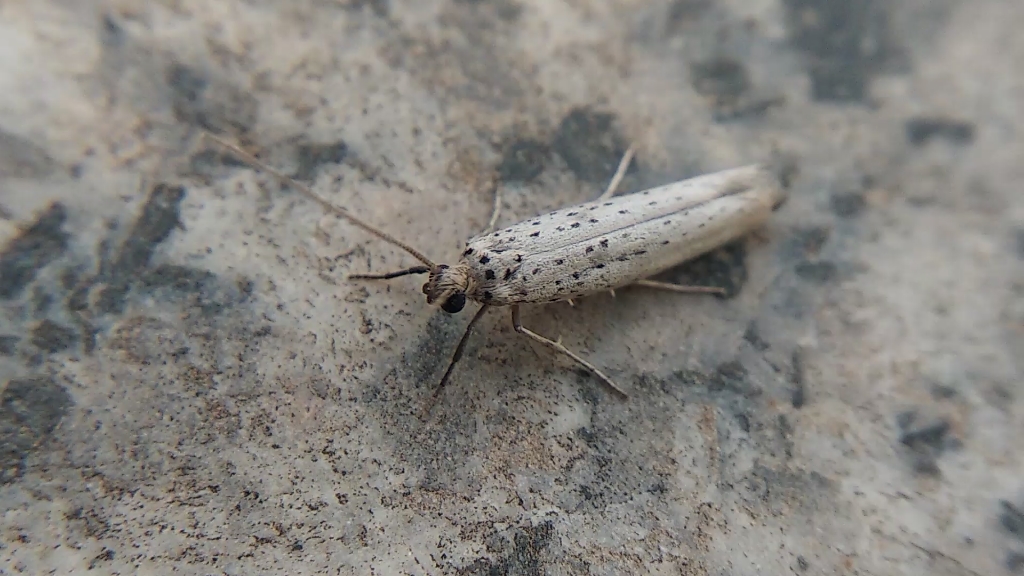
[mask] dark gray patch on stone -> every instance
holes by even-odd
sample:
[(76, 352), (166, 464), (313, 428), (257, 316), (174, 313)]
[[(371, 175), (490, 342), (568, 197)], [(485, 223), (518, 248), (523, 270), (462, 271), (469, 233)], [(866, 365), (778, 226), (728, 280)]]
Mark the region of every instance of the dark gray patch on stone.
[(325, 144), (306, 144), (300, 145), (297, 152), (298, 166), (293, 176), (296, 180), (309, 181), (314, 179), (320, 166), (327, 164), (341, 164), (348, 155), (349, 151), (348, 145), (343, 141), (339, 141), (333, 143)]
[(223, 167), (236, 168), (249, 168), (247, 164), (238, 159), (232, 154), (218, 150), (209, 149), (205, 149), (198, 152), (191, 157), (189, 166), (192, 173), (202, 175), (209, 175), (215, 172), (219, 168)]
[(776, 420), (777, 430), (780, 437), (786, 459), (792, 459), (794, 444), (792, 438), (794, 430), (788, 417), (784, 414), (779, 414)]
[(78, 284), (80, 276), (80, 271), (74, 267), (70, 267), (60, 271), (59, 278), (60, 287), (65, 290), (71, 290)]
[(750, 505), (773, 514), (783, 514), (794, 508), (799, 508), (811, 495), (833, 492), (835, 487), (829, 479), (816, 472), (803, 473), (785, 468), (772, 468), (758, 463), (743, 480), (744, 487), (740, 491)]
[(54, 202), (32, 224), (7, 244), (0, 253), (0, 300), (9, 300), (20, 296), (25, 287), (33, 281), (40, 269), (61, 256), (67, 249), (70, 235), (63, 230), (67, 215), (64, 206)]
[(752, 95), (752, 86), (745, 64), (732, 58), (719, 57), (705, 61), (693, 63), (690, 68), (690, 78), (695, 91), (709, 99), (715, 120), (721, 122), (756, 117), (764, 114), (773, 107), (783, 102), (780, 98), (765, 98)]
[(124, 276), (137, 273), (147, 267), (158, 245), (168, 239), (173, 230), (180, 227), (180, 204), (186, 194), (184, 187), (166, 184), (158, 184), (151, 190), (148, 198), (128, 233), (128, 238), (111, 266), (114, 276)]
[(895, 418), (896, 424), (901, 430), (909, 427), (912, 422), (916, 419), (916, 412), (912, 411), (904, 411), (897, 414)]
[(756, 321), (751, 321), (744, 333), (744, 339), (749, 343), (757, 350), (762, 352), (768, 349), (771, 346), (760, 336), (760, 332)]
[(487, 539), (487, 552), (498, 555), (497, 559), (481, 558), (457, 571), (460, 576), (486, 576), (501, 575), (516, 576), (537, 575), (545, 573), (544, 564), (542, 559), (550, 545), (555, 532), (552, 522), (546, 521), (537, 525), (511, 529), (505, 534), (496, 534)]
[(236, 280), (236, 285), (243, 299), (246, 299), (251, 296), (255, 289), (255, 285), (254, 281), (246, 277), (241, 277)]
[(1024, 553), (1016, 551), (1010, 551), (1007, 555), (1005, 564), (1008, 570), (1012, 573), (1021, 573), (1024, 569)]
[(383, 18), (390, 16), (390, 0), (351, 0), (340, 5), (349, 10), (362, 10), (368, 7), (376, 17)]
[(208, 271), (185, 266), (166, 264), (162, 264), (154, 268), (146, 271), (145, 275), (141, 278), (143, 286), (147, 288), (170, 288), (177, 291), (193, 293), (202, 293), (215, 279), (215, 275)]
[(944, 420), (940, 420), (918, 428), (904, 431), (900, 438), (900, 442), (904, 445), (914, 447), (914, 446), (925, 445), (937, 449), (941, 449), (944, 445), (944, 441), (951, 428), (950, 422)]
[(731, 361), (720, 364), (707, 380), (708, 390), (714, 392), (728, 391), (746, 397), (753, 397), (762, 393), (759, 387), (752, 383), (748, 376), (748, 372), (739, 361)]
[(717, 102), (713, 109), (713, 119), (717, 122), (739, 121), (761, 117), (768, 113), (772, 109), (783, 105), (786, 101), (781, 97), (749, 97), (733, 102)]
[(220, 78), (215, 79), (192, 67), (179, 63), (174, 63), (166, 69), (165, 79), (171, 91), (171, 106), (176, 119), (181, 122), (198, 126), (215, 133), (246, 133), (255, 125), (258, 111), (258, 101), (250, 94)]
[(90, 561), (88, 568), (92, 570), (99, 566), (100, 564), (111, 561), (115, 558), (116, 554), (114, 550), (106, 547)]
[(94, 326), (82, 314), (75, 314), (76, 324), (81, 335), (82, 345), (83, 352), (88, 355), (94, 352), (96, 345), (96, 336), (99, 332), (98, 328)]
[(821, 226), (796, 230), (792, 237), (792, 249), (790, 250), (794, 259), (800, 259), (818, 255), (828, 240), (831, 234), (830, 228)]
[(54, 302), (54, 298), (44, 287), (36, 285), (32, 292), (32, 304), (34, 309), (34, 313), (38, 316), (45, 314), (50, 308)]
[(803, 407), (806, 403), (806, 389), (802, 354), (798, 351), (794, 351), (792, 356), (791, 369), (791, 379), (794, 386), (791, 398), (791, 402), (793, 407), (798, 409)]
[(23, 474), (26, 457), (36, 450), (53, 432), (72, 404), (72, 400), (65, 388), (49, 378), (43, 377), (10, 380), (0, 396), (0, 470), (0, 483), (11, 483)]
[(851, 218), (860, 215), (866, 207), (866, 203), (863, 193), (859, 191), (838, 192), (831, 196), (830, 203), (833, 213), (843, 218)]
[[(117, 249), (101, 250), (99, 272), (93, 277), (78, 281), (67, 298), (66, 305), (70, 311), (79, 312), (91, 307), (97, 314), (117, 314), (123, 311), (131, 293), (137, 291), (148, 294), (161, 301), (180, 302), (197, 309), (204, 315), (217, 314), (227, 307), (242, 301), (247, 297), (245, 284), (230, 283), (222, 285), (211, 272), (188, 266), (164, 263), (154, 265), (152, 261), (159, 246), (168, 239), (176, 228), (180, 228), (180, 205), (186, 194), (184, 187), (161, 183), (153, 187)], [(104, 245), (113, 245), (113, 238), (104, 241)], [(105, 251), (112, 253), (104, 258)]]
[[(436, 385), (459, 341), (463, 324), (459, 322), (458, 318), (438, 310), (428, 321), (422, 332), (420, 341), (414, 350), (410, 351), (403, 360), (404, 367), (409, 370), (415, 381), (421, 382), (424, 390), (433, 393), (432, 387)], [(460, 363), (472, 361), (464, 355)], [(478, 335), (478, 325), (471, 336)], [(469, 342), (466, 349), (472, 348), (473, 343)]]
[(959, 394), (955, 387), (939, 383), (932, 383), (930, 387), (930, 391), (933, 397), (939, 400), (946, 400), (954, 398)]
[(897, 52), (890, 39), (885, 3), (868, 0), (850, 0), (839, 2), (828, 0), (784, 0), (791, 44), (805, 54), (812, 85), (812, 97), (821, 101), (860, 101), (866, 98), (871, 80), (880, 73), (887, 62), (895, 57)]
[[(800, 173), (800, 158), (795, 154), (783, 151), (775, 151), (766, 165), (770, 172), (775, 175), (783, 189), (789, 190)], [(773, 208), (776, 209), (781, 209), (782, 203)]]
[(675, 32), (685, 25), (691, 23), (699, 22), (701, 18), (714, 3), (714, 0), (674, 0), (669, 7), (666, 16), (665, 26), (667, 31), (671, 33)]
[(947, 420), (941, 419), (930, 422), (919, 423), (916, 412), (910, 411), (897, 414), (897, 424), (901, 432), (899, 440), (906, 449), (905, 455), (916, 473), (933, 476), (941, 474), (937, 462), (938, 457), (948, 448), (958, 443), (956, 439), (948, 436), (952, 426)]
[(963, 145), (972, 143), (975, 136), (975, 127), (973, 123), (967, 121), (938, 117), (917, 117), (906, 121), (905, 128), (908, 142), (915, 146), (921, 146), (934, 139), (943, 139), (951, 143)]
[(186, 266), (170, 264), (162, 264), (147, 270), (141, 277), (137, 287), (143, 291), (157, 295), (162, 299), (172, 301), (182, 298), (187, 298), (190, 304), (196, 306), (205, 314), (218, 314), (230, 303), (235, 300), (241, 300), (241, 294), (221, 288), (215, 275), (209, 271)]
[(746, 67), (740, 62), (734, 59), (721, 57), (691, 64), (690, 71), (690, 76), (693, 87), (700, 94), (713, 97), (716, 101), (735, 102), (750, 90), (751, 86)]
[(118, 21), (110, 14), (108, 13), (103, 15), (100, 30), (100, 42), (104, 48), (120, 48), (125, 44), (126, 36), (125, 31)]
[(510, 22), (518, 20), (522, 13), (522, 7), (519, 3), (512, 0), (452, 0), (457, 4), (478, 7), (487, 7), (494, 10), (494, 16), (502, 20)]
[(1024, 228), (1018, 228), (1014, 233), (1015, 238), (1014, 238), (1016, 246), (1015, 247), (1018, 258), (1024, 259)]
[(501, 181), (508, 182), (528, 183), (534, 180), (543, 172), (549, 152), (548, 146), (541, 142), (528, 138), (513, 141), (505, 147), (501, 162), (498, 168), (498, 175)]
[[(612, 114), (597, 112), (585, 107), (580, 107), (572, 110), (563, 118), (556, 132), (552, 145), (553, 149), (563, 158), (573, 173), (580, 179), (594, 184), (605, 185), (609, 182), (628, 147), (625, 139), (614, 126), (615, 118)], [(632, 162), (626, 174), (636, 172), (636, 163)]]
[(820, 285), (825, 284), (835, 279), (838, 274), (838, 268), (834, 263), (827, 261), (804, 261), (797, 264), (795, 268), (796, 275), (802, 279), (809, 282)]
[(158, 246), (170, 237), (173, 230), (180, 227), (180, 204), (186, 193), (183, 187), (160, 183), (153, 187), (147, 200), (142, 207), (118, 253), (95, 282), (106, 284), (97, 298), (96, 308), (102, 313), (116, 313), (122, 310), (128, 293), (132, 285), (136, 283), (147, 268)]
[(999, 519), (1002, 527), (1024, 543), (1024, 512), (1007, 500), (1000, 500), (1001, 513)]
[[(173, 64), (168, 68), (166, 79), (174, 93), (176, 107), (183, 107), (194, 106), (198, 103), (207, 87), (208, 83), (206, 78), (193, 68), (178, 64)], [(175, 112), (183, 115), (192, 113), (187, 109)]]
[(656, 276), (654, 280), (692, 286), (705, 286), (725, 289), (725, 295), (715, 295), (716, 297), (729, 299), (739, 294), (748, 277), (748, 273), (745, 262), (746, 250), (744, 241), (740, 240), (710, 252)]
[[(55, 172), (60, 165), (52, 158), (44, 147), (37, 144), (28, 138), (0, 129), (0, 177), (25, 178), (42, 178)], [(5, 212), (0, 208), (0, 213)]]
[(0, 336), (0, 356), (13, 356), (17, 350), (17, 345), (20, 341), (19, 337), (14, 335), (4, 334)]
[(45, 352), (53, 354), (69, 349), (78, 341), (78, 334), (72, 329), (48, 319), (44, 319), (35, 325), (31, 330), (29, 341), (35, 346)]

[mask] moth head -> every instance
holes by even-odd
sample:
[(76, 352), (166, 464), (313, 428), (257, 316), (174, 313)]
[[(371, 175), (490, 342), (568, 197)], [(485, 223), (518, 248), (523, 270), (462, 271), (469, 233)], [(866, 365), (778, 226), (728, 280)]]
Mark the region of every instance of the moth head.
[(430, 272), (428, 280), (423, 286), (422, 291), (427, 297), (427, 304), (433, 304), (439, 302), (441, 309), (448, 313), (453, 314), (460, 312), (465, 306), (467, 298), (466, 294), (470, 286), (470, 275), (468, 269), (462, 265), (450, 266), (442, 264), (434, 267)]

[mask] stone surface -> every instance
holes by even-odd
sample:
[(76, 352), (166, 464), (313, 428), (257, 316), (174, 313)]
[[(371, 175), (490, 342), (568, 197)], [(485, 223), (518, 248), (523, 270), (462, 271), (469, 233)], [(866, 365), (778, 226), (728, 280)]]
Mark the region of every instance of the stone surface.
[[(761, 0), (425, 0), (81, 2), (0, 2), (0, 410), (4, 446), (0, 488), (0, 574), (714, 574), (1000, 574), (1020, 570), (1024, 500), (1024, 232), (1024, 144), (1016, 127), (1024, 123), (1024, 4), (1017, 2)], [(666, 279), (725, 286), (722, 299), (628, 289), (567, 305), (525, 309), (523, 323), (580, 351), (629, 389), (622, 402), (592, 378), (514, 333), (505, 312), (485, 317), (427, 422), (418, 419), (468, 319), (426, 307), (417, 278), (383, 283), (347, 282), (348, 273), (405, 268), (414, 260), (197, 139), (201, 130), (221, 131), (333, 200), (445, 262), (457, 259), (464, 241), (487, 224), (495, 173), (504, 193), (503, 224), (599, 195), (626, 145), (637, 143), (637, 161), (622, 183), (626, 191), (749, 162), (785, 160), (792, 195), (765, 230), (666, 275)]]

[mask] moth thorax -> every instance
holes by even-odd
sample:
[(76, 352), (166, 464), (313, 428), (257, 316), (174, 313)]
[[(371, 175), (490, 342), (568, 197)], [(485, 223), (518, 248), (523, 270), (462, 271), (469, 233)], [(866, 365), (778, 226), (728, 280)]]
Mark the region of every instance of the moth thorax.
[(450, 266), (442, 264), (434, 267), (431, 271), (427, 281), (423, 286), (422, 291), (427, 297), (427, 304), (433, 304), (441, 301), (441, 308), (446, 312), (454, 314), (462, 310), (466, 302), (466, 293), (469, 289), (470, 277), (468, 268), (463, 265)]

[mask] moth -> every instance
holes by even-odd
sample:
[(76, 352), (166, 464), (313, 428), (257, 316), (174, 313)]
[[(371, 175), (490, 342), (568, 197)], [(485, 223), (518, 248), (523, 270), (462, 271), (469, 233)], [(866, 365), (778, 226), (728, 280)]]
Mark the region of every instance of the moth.
[(386, 280), (413, 274), (428, 274), (422, 290), (429, 305), (437, 305), (448, 314), (459, 314), (470, 300), (480, 304), (467, 326), (428, 405), (429, 410), (449, 380), (475, 324), (491, 308), (508, 307), (514, 331), (565, 355), (594, 374), (620, 396), (628, 397), (624, 390), (593, 364), (556, 341), (536, 333), (521, 325), (521, 305), (561, 302), (631, 286), (697, 293), (723, 292), (720, 288), (680, 285), (648, 280), (653, 276), (732, 241), (761, 226), (786, 199), (786, 192), (768, 166), (754, 164), (720, 171), (621, 196), (614, 195), (634, 155), (634, 146), (627, 150), (605, 192), (593, 201), (561, 209), (494, 231), (502, 202), (500, 186), (494, 184), (494, 206), (486, 231), (468, 241), (457, 264), (437, 264), (415, 248), (321, 197), (315, 191), (265, 164), (238, 147), (211, 134), (207, 136), (255, 168), (261, 169), (320, 204), (325, 210), (406, 251), (422, 264), (383, 274), (354, 274), (349, 279)]

